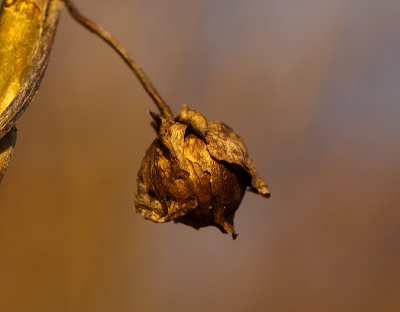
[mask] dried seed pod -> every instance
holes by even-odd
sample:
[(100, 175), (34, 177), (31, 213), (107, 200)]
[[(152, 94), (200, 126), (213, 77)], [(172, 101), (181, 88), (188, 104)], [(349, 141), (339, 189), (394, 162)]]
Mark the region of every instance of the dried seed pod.
[(138, 175), (135, 200), (135, 209), (145, 218), (158, 223), (163, 223), (173, 220), (197, 228), (213, 225), (219, 228), (223, 233), (230, 232), (236, 238), (233, 222), (234, 215), (239, 206), (247, 186), (252, 191), (268, 198), (270, 194), (266, 184), (259, 176), (244, 144), (231, 128), (220, 122), (208, 122), (202, 114), (184, 105), (173, 121), (155, 113), (151, 113), (158, 136), (147, 151), (143, 159)]

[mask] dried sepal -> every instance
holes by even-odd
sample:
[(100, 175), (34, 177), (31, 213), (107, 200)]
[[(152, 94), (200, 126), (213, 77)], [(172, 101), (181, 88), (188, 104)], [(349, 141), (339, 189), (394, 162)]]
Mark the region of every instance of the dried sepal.
[(150, 113), (154, 120), (153, 124), (159, 135), (147, 151), (144, 157), (139, 171), (136, 190), (135, 209), (147, 219), (160, 223), (168, 222), (172, 220), (189, 225), (197, 229), (206, 226), (217, 226), (223, 233), (230, 232), (236, 238), (233, 222), (234, 215), (239, 206), (247, 187), (265, 197), (269, 197), (269, 192), (266, 185), (259, 176), (244, 144), (231, 128), (219, 122), (208, 123), (205, 117), (195, 110), (190, 110), (185, 104), (173, 121), (155, 113)]
[(247, 151), (246, 147), (237, 134), (228, 126), (219, 122), (210, 122), (208, 129), (206, 139), (208, 150), (213, 158), (231, 163), (235, 163), (239, 165), (247, 171), (251, 177), (251, 190), (267, 198), (270, 197), (270, 193), (266, 184), (259, 176), (254, 163)]

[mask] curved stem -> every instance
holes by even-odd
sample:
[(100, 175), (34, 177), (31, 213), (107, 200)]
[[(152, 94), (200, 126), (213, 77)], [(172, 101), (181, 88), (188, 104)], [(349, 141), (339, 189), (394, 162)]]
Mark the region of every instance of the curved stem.
[(173, 114), (170, 108), (164, 101), (158, 93), (155, 88), (140, 67), (132, 58), (125, 49), (110, 33), (86, 18), (80, 14), (73, 3), (69, 0), (63, 0), (65, 3), (70, 13), (74, 19), (90, 31), (96, 34), (112, 47), (123, 59), (126, 63), (132, 70), (142, 85), (153, 100), (160, 112), (163, 116), (169, 119), (173, 119)]

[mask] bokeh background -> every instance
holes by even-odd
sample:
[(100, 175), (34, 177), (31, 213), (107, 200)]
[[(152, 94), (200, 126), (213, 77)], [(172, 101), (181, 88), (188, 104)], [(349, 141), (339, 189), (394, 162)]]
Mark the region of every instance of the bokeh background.
[(36, 98), (18, 123), (18, 138), (15, 152), (0, 189), (0, 311), (396, 311), (400, 310), (400, 1), (324, 0), (255, 0), (153, 1), (139, 0), (75, 0), (81, 11), (116, 36), (144, 69), (176, 114), (183, 103), (202, 112), (210, 120), (223, 121), (235, 129), (246, 143), (261, 176), (267, 181), (273, 195), (268, 200), (251, 193), (247, 193), (234, 221), (239, 238), (235, 241), (215, 228), (196, 230), (184, 225), (170, 223), (161, 225), (146, 221), (133, 210), (136, 175), (144, 152), (155, 137), (148, 111), (156, 108), (129, 69), (107, 45), (72, 20), (67, 12), (63, 12), (48, 69)]

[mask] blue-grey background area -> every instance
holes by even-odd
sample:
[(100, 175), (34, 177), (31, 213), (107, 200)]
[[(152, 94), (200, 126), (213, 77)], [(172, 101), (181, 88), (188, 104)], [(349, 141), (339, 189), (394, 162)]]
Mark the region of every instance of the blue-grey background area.
[(268, 200), (251, 193), (246, 194), (234, 221), (239, 238), (235, 241), (215, 228), (196, 230), (180, 224), (155, 224), (142, 218), (133, 210), (136, 175), (145, 151), (155, 137), (149, 113), (155, 106), (127, 67), (110, 48), (71, 19), (67, 12), (63, 12), (47, 72), (36, 98), (18, 123), (18, 141), (0, 192), (0, 310), (5, 311), (231, 311), (400, 311), (400, 2), (396, 0), (375, 1), (347, 0), (282, 0), (130, 1), (74, 0), (81, 11), (116, 36), (144, 69), (176, 114), (184, 102), (203, 113), (209, 121), (218, 120), (229, 124), (246, 143), (260, 174), (270, 187), (272, 195)]

